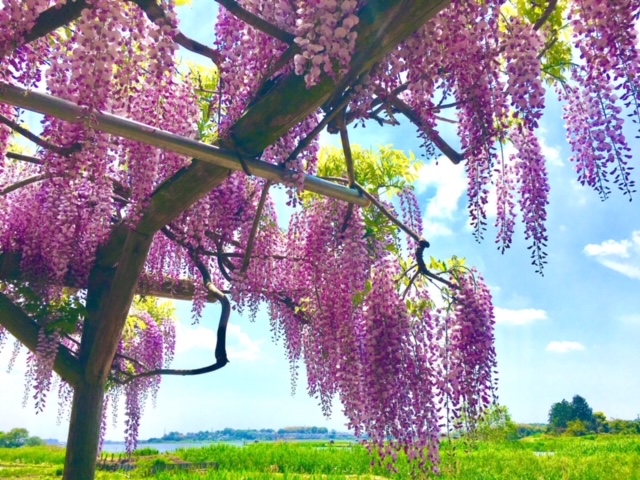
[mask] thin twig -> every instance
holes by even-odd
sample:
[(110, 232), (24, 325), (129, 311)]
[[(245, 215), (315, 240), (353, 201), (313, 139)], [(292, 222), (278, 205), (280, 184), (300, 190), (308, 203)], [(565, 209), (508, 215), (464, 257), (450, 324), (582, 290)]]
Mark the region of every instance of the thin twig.
[(416, 112), (408, 105), (397, 97), (389, 98), (389, 102), (399, 111), (402, 113), (424, 133), (427, 137), (441, 152), (455, 164), (459, 164), (464, 158), (464, 156), (455, 150), (438, 134), (429, 126), (425, 124)]
[(420, 273), (422, 272), (418, 271), (414, 273), (410, 279), (408, 284), (403, 293), (401, 297), (403, 301), (404, 300), (410, 289)]
[(454, 124), (458, 124), (459, 122), (456, 120), (451, 119), (443, 117), (438, 115), (434, 115), (434, 119), (435, 118), (438, 120), (448, 123)]
[(245, 273), (249, 266), (261, 218), (263, 209), (268, 195), (269, 190), (272, 184), (270, 180), (265, 183), (265, 184), (262, 190), (261, 196), (257, 207), (249, 238), (248, 240), (244, 258), (242, 264), (241, 273)]
[(334, 109), (329, 112), (303, 140), (301, 140), (293, 152), (289, 155), (285, 161), (281, 163), (285, 165), (296, 158), (304, 149), (308, 147), (311, 143), (330, 122), (337, 117), (340, 112), (346, 107), (350, 100), (349, 94), (345, 94), (341, 100)]
[[(396, 96), (403, 92), (409, 87), (409, 83), (405, 83), (395, 88), (395, 89), (390, 92), (376, 92), (377, 97), (373, 102), (372, 100), (370, 107), (372, 108), (380, 106), (380, 108), (372, 111), (372, 115), (378, 113), (385, 108), (384, 104), (389, 96)], [(350, 111), (346, 114), (346, 118), (345, 120), (347, 125), (351, 124), (357, 117), (358, 113), (355, 111)], [(329, 133), (337, 133), (338, 129), (336, 125), (331, 124), (328, 129)]]
[(370, 200), (372, 204), (376, 206), (381, 213), (386, 216), (389, 220), (413, 239), (418, 243), (423, 242), (427, 242), (422, 237), (402, 222), (394, 215), (390, 212), (387, 209), (379, 200), (365, 189), (359, 183), (355, 182), (354, 185), (364, 196)]
[[(113, 182), (114, 194), (114, 198), (129, 203), (130, 192), (130, 188), (115, 178), (108, 176), (109, 179)], [(8, 152), (4, 155), (8, 158), (33, 164), (38, 165), (42, 165), (45, 163), (40, 159), (35, 157), (19, 154), (12, 152)], [(95, 181), (95, 177), (90, 179)]]
[(556, 32), (554, 37), (549, 41), (546, 44), (541, 51), (537, 54), (536, 58), (537, 60), (541, 60), (548, 51), (557, 43), (559, 39)]
[(246, 23), (258, 30), (289, 45), (295, 44), (294, 43), (295, 36), (292, 34), (283, 30), (245, 9), (233, 0), (215, 0), (232, 14)]
[[(193, 52), (204, 56), (212, 60), (216, 65), (220, 65), (223, 59), (219, 52), (184, 35), (183, 33), (176, 29), (176, 33), (173, 37), (173, 41), (184, 48)], [(155, 0), (130, 0), (134, 3), (139, 6), (153, 23), (160, 21), (167, 21), (165, 12)]]
[[(349, 187), (353, 188), (355, 184), (355, 171), (351, 148), (346, 123), (345, 113), (343, 110), (338, 122), (343, 150), (347, 169), (347, 174), (349, 182)], [(348, 204), (347, 211), (341, 228), (341, 232), (344, 233), (348, 227), (349, 222), (353, 214), (354, 208), (353, 204)]]
[(76, 143), (68, 147), (60, 147), (53, 144), (32, 133), (27, 129), (21, 126), (16, 122), (0, 114), (0, 123), (4, 124), (34, 143), (43, 148), (63, 156), (67, 156), (75, 152), (79, 151), (82, 147), (80, 143)]

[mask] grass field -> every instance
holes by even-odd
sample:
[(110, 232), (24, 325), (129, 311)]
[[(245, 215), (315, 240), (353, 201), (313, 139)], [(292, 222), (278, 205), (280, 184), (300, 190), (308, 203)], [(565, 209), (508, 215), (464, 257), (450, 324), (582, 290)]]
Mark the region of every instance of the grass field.
[[(187, 449), (166, 454), (136, 457), (136, 469), (129, 472), (98, 472), (98, 478), (108, 480), (145, 478), (181, 480), (194, 479), (205, 480), (345, 480), (395, 478), (410, 478), (406, 464), (400, 462), (398, 475), (391, 475), (384, 467), (371, 467), (369, 454), (363, 447), (349, 444), (295, 443), (262, 443), (239, 447), (221, 444), (203, 448)], [(529, 479), (552, 480), (559, 479), (614, 480), (640, 479), (640, 436), (600, 436), (574, 438), (558, 437), (532, 437), (514, 442), (481, 442), (469, 450), (462, 443), (444, 444), (442, 448), (442, 479), (497, 480)], [(64, 449), (50, 447), (24, 447), (19, 449), (0, 449), (0, 479), (9, 478), (34, 480), (60, 478), (64, 459)], [(151, 476), (152, 466), (162, 464), (191, 466), (214, 461), (219, 469), (163, 471)]]

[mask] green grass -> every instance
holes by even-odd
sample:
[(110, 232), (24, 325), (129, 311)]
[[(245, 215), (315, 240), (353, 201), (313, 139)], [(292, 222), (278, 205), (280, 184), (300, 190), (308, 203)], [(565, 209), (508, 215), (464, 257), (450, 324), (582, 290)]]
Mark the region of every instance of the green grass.
[[(640, 437), (602, 435), (577, 438), (551, 437), (545, 436), (525, 439), (517, 442), (482, 442), (470, 448), (459, 442), (453, 444), (443, 443), (442, 450), (442, 480), (636, 480), (640, 480)], [(194, 463), (216, 462), (219, 470), (161, 472), (151, 478), (162, 480), (332, 480), (382, 479), (391, 476), (384, 467), (371, 467), (370, 458), (365, 448), (349, 444), (295, 443), (260, 443), (237, 447), (222, 444), (201, 448), (190, 448), (162, 455), (147, 455), (134, 458), (139, 468), (135, 472), (121, 473), (99, 472), (98, 478), (102, 480), (117, 480), (143, 478), (145, 472), (150, 472), (154, 463)], [(59, 479), (64, 461), (64, 449), (50, 447), (26, 447), (18, 449), (0, 449), (0, 479)], [(410, 478), (406, 464), (400, 461), (398, 474), (391, 477), (401, 479)], [(548, 455), (535, 455), (543, 451)]]

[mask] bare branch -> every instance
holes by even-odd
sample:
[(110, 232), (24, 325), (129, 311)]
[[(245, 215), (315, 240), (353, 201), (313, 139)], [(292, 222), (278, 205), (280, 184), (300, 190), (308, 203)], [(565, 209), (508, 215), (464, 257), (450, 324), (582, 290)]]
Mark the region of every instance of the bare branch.
[(539, 30), (547, 21), (553, 13), (557, 5), (557, 0), (549, 0), (547, 7), (541, 16), (536, 22), (533, 27), (534, 30)]
[(40, 175), (35, 175), (22, 180), (15, 183), (7, 187), (0, 191), (0, 196), (3, 196), (28, 185), (38, 182), (45, 179), (50, 176), (47, 174), (38, 174)]
[(4, 124), (31, 141), (41, 147), (63, 156), (67, 156), (75, 152), (79, 151), (82, 147), (80, 143), (76, 143), (68, 147), (61, 147), (54, 145), (29, 131), (29, 130), (21, 126), (16, 122), (0, 114), (0, 123)]
[(258, 30), (289, 45), (295, 44), (294, 43), (295, 36), (294, 35), (279, 28), (245, 9), (234, 0), (215, 0), (232, 14)]
[(459, 122), (456, 120), (451, 119), (437, 115), (434, 115), (434, 119), (435, 118), (438, 120), (448, 123), (454, 124), (458, 124)]
[(540, 52), (537, 54), (536, 59), (541, 60), (544, 56), (559, 40), (558, 36), (556, 31), (553, 37), (550, 38)]
[[(395, 97), (404, 91), (409, 87), (409, 83), (405, 83), (395, 88), (395, 89), (390, 92), (381, 91), (377, 93), (377, 97), (371, 104), (371, 108), (379, 107), (380, 108), (375, 110), (371, 113), (378, 113), (385, 108), (382, 104), (384, 104), (389, 96)], [(350, 111), (346, 114), (346, 118), (345, 120), (347, 125), (351, 124), (356, 119), (358, 114), (354, 111)], [(328, 128), (329, 133), (338, 133), (338, 128), (334, 121)]]
[[(160, 230), (166, 237), (178, 245), (188, 250), (193, 250), (193, 247), (190, 246), (183, 241), (179, 239), (175, 233), (171, 231), (168, 227), (164, 227)], [(216, 257), (222, 255), (218, 252), (214, 252), (199, 247), (195, 249), (197, 253), (207, 256), (214, 256)]]
[(347, 129), (344, 116), (344, 112), (340, 121), (339, 120), (339, 125), (341, 140), (342, 145), (347, 169), (347, 174), (349, 181), (349, 187), (352, 188), (355, 184), (355, 174), (354, 163)]
[(411, 229), (390, 212), (386, 208), (377, 198), (370, 193), (365, 190), (359, 183), (355, 182), (355, 186), (364, 196), (370, 200), (373, 205), (394, 224), (408, 235), (418, 243), (423, 242), (427, 242), (420, 235)]
[(255, 216), (250, 233), (246, 248), (241, 270), (242, 273), (246, 272), (249, 266), (261, 218), (263, 209), (272, 183), (271, 181), (267, 181), (263, 187), (260, 199), (257, 207)]
[(459, 164), (464, 158), (464, 156), (456, 151), (438, 134), (430, 127), (424, 123), (413, 109), (403, 101), (396, 97), (390, 97), (388, 100), (396, 109), (402, 113), (423, 132), (424, 132), (427, 137), (441, 152), (455, 164)]
[(131, 363), (145, 370), (149, 370), (147, 369), (149, 368), (139, 361), (131, 357), (121, 353), (116, 353), (116, 358), (120, 358), (130, 362)]
[(418, 266), (418, 273), (419, 273), (431, 279), (442, 283), (446, 285), (451, 289), (455, 289), (455, 285), (451, 282), (445, 279), (444, 279), (428, 270), (424, 261), (423, 255), (425, 249), (429, 247), (429, 243), (424, 240), (420, 240), (416, 249), (416, 259)]

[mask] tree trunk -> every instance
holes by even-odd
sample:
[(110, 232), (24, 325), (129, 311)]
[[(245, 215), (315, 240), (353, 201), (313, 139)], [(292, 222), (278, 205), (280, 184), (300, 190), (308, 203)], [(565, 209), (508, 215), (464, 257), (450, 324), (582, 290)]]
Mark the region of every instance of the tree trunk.
[(95, 474), (104, 399), (104, 385), (91, 384), (84, 381), (75, 386), (68, 437), (63, 480), (94, 480)]

